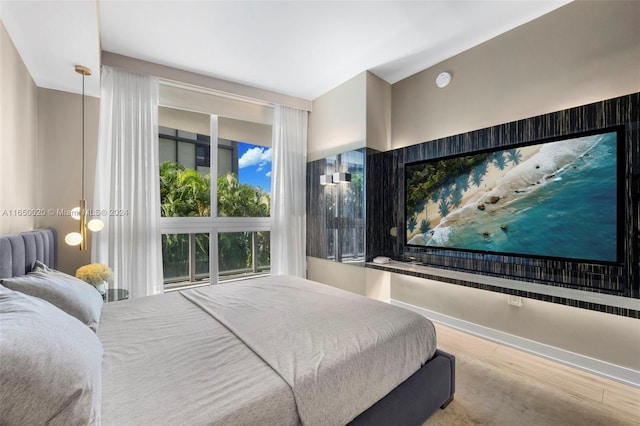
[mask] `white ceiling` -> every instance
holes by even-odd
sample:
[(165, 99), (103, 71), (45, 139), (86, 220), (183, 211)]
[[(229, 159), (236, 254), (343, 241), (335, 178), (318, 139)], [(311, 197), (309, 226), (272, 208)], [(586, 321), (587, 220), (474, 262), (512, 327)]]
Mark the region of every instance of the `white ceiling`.
[(73, 71), (74, 64), (82, 64), (94, 70), (94, 76), (87, 78), (87, 94), (99, 96), (98, 70), (101, 50), (115, 53), (310, 100), (314, 99), (367, 69), (390, 83), (394, 83), (568, 3), (568, 0), (524, 0), (468, 1), (457, 0), (389, 1), (174, 1), (62, 0), (34, 1), (0, 0), (0, 17), (38, 86), (78, 93), (81, 89), (81, 77)]

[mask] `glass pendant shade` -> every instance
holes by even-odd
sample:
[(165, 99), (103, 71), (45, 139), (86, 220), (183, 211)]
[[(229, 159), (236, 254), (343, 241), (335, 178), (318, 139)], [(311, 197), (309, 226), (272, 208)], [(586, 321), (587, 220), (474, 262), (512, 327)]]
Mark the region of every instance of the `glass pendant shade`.
[(88, 229), (92, 231), (93, 232), (97, 232), (101, 231), (104, 227), (104, 223), (99, 219), (91, 219), (87, 224)]
[(82, 236), (80, 233), (76, 232), (71, 232), (65, 236), (65, 243), (71, 246), (76, 246), (81, 244), (83, 240)]
[(80, 220), (80, 207), (76, 207), (71, 210), (71, 217), (75, 220)]

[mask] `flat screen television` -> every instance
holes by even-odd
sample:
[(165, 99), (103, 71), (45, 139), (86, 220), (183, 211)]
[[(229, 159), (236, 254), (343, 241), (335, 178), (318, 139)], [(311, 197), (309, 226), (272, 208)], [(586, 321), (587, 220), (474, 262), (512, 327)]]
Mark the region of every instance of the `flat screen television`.
[(621, 263), (622, 246), (624, 171), (624, 132), (622, 126), (588, 133), (576, 134), (550, 140), (537, 141), (444, 158), (432, 159), (405, 164), (405, 192), (406, 246), (514, 255), (528, 257), (561, 259), (610, 264)]

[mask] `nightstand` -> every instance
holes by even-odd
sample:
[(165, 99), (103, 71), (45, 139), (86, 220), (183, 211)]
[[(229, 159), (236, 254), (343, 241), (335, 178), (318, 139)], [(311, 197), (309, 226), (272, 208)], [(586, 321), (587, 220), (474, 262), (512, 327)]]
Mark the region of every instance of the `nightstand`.
[(103, 295), (103, 299), (105, 303), (110, 302), (124, 300), (129, 298), (129, 291), (125, 289), (107, 289), (106, 293)]

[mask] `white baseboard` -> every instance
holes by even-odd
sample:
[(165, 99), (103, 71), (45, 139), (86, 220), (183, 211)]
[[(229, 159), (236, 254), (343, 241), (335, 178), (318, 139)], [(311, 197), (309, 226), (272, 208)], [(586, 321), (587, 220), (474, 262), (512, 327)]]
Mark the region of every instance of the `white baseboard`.
[(391, 299), (391, 304), (405, 308), (420, 314), (435, 322), (470, 334), (533, 354), (601, 376), (632, 386), (640, 388), (640, 371), (634, 370), (544, 344), (479, 325), (442, 314), (427, 309)]

